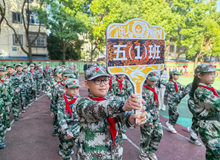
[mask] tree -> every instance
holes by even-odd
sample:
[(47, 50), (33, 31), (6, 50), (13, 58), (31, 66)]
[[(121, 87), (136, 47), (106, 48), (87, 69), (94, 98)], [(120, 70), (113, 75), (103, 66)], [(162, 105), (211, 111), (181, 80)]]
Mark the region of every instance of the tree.
[[(55, 37), (53, 33), (49, 33), (51, 34), (47, 37), (47, 48), (49, 53), (48, 54), (51, 60), (62, 60), (62, 51), (61, 53), (59, 49), (60, 47), (60, 39), (56, 37)], [(78, 39), (75, 43), (74, 45), (69, 45), (66, 51), (66, 52), (65, 56), (66, 55), (65, 59), (77, 60), (81, 59), (81, 47), (84, 42), (83, 41)]]
[[(69, 0), (68, 2), (59, 0), (47, 0), (48, 7), (49, 9), (47, 13), (47, 17), (46, 19), (42, 19), (45, 24), (49, 30), (53, 33), (54, 36), (60, 40), (59, 46), (59, 50), (62, 54), (62, 63), (65, 64), (66, 57), (66, 53), (67, 49), (70, 45), (75, 45), (78, 40), (78, 36), (83, 33), (86, 32), (86, 28), (83, 21), (79, 18), (76, 16), (79, 14), (78, 12), (80, 8), (77, 7), (73, 8), (74, 12), (70, 13), (66, 12), (66, 4), (68, 7)], [(69, 1), (73, 2), (73, 0)]]
[[(30, 23), (29, 25), (30, 19), (30, 4), (29, 0), (23, 0), (23, 2), (21, 10), (21, 14), (23, 22), (23, 26), (25, 31), (26, 41), (27, 39), (27, 45), (28, 45), (27, 49), (25, 49), (18, 37), (15, 27), (10, 23), (9, 22), (5, 15), (6, 11), (6, 5), (5, 0), (3, 0), (3, 5), (0, 4), (0, 13), (1, 17), (0, 24), (0, 26), (2, 22), (5, 21), (7, 26), (12, 29), (18, 42), (19, 42), (21, 48), (24, 53), (26, 53), (29, 58), (29, 63), (32, 63), (32, 46), (37, 39), (40, 33), (41, 25), (42, 24), (41, 21), (39, 22), (38, 31), (36, 37), (32, 40), (31, 41), (29, 37), (30, 31)], [(45, 0), (39, 0), (39, 4), (34, 8), (40, 11), (43, 11), (44, 9), (43, 3), (44, 5)], [(25, 21), (25, 16), (26, 12), (24, 11), (26, 8), (28, 15), (27, 20), (29, 21)], [(39, 13), (38, 14), (39, 18), (42, 17), (46, 16), (42, 14), (45, 12), (41, 12)]]

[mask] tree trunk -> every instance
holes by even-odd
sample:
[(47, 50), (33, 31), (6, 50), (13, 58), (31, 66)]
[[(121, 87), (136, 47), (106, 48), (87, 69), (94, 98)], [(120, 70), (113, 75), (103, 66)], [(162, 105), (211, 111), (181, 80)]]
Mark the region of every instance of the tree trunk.
[(212, 57), (214, 56), (210, 55), (210, 59), (209, 63), (213, 62), (212, 61)]
[(93, 59), (92, 61), (93, 57), (93, 44), (91, 42), (91, 54), (90, 61), (92, 64)]
[(164, 57), (165, 55), (164, 59), (166, 56), (166, 60), (168, 60), (168, 52), (169, 46), (171, 41), (170, 40), (165, 48), (165, 49)]
[(30, 65), (32, 62), (32, 49), (30, 45), (29, 46), (28, 48), (29, 52), (28, 56), (29, 60)]
[(63, 49), (63, 53), (62, 64), (65, 65), (65, 59), (66, 61), (65, 56), (65, 51)]
[(178, 49), (177, 54), (178, 52), (177, 59), (177, 67), (179, 67), (179, 58), (181, 54), (180, 51), (180, 47), (178, 47)]
[(195, 69), (198, 63), (198, 60), (199, 56), (197, 55), (194, 62), (194, 69)]

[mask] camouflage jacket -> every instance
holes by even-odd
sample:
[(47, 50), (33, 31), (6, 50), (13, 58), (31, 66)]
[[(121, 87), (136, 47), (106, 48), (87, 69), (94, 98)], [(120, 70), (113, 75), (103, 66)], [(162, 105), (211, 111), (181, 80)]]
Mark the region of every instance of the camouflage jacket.
[[(194, 94), (194, 103), (195, 105), (194, 110), (198, 118), (204, 120), (207, 118), (215, 117), (220, 115), (220, 98), (214, 95), (212, 91), (212, 90), (207, 89), (203, 87), (197, 87)], [(204, 86), (211, 87), (210, 85), (206, 85), (202, 83), (199, 83), (199, 84)]]
[(35, 70), (36, 76), (36, 81), (39, 82), (43, 82), (44, 81), (43, 70), (41, 73), (41, 70), (37, 70), (39, 69)]
[[(164, 98), (164, 103), (175, 105), (173, 104), (179, 104), (180, 100), (181, 100), (179, 96), (182, 90), (184, 90), (184, 86), (183, 86), (178, 82), (175, 81), (173, 82), (169, 81), (166, 86), (166, 88)], [(175, 84), (173, 83), (175, 82), (177, 83), (178, 89), (178, 93), (176, 93)]]
[(25, 87), (29, 85), (29, 80), (28, 75), (24, 72), (22, 71), (19, 75), (18, 71), (15, 75), (19, 76), (20, 77), (21, 77), (22, 82), (22, 86), (21, 90), (25, 89), (26, 88), (28, 87)]
[(179, 96), (180, 98), (179, 97), (180, 100), (184, 98), (186, 95), (190, 93), (192, 87), (192, 83), (189, 83), (180, 94)]
[(46, 68), (46, 66), (43, 70), (43, 75), (45, 80), (49, 80), (51, 77), (52, 72), (52, 68), (50, 66), (48, 69), (48, 73)]
[(58, 83), (58, 82), (55, 77), (52, 76), (49, 81), (46, 82), (46, 94), (50, 100), (52, 97), (52, 93), (54, 89), (55, 85), (59, 84)]
[(120, 91), (120, 84), (117, 80), (117, 78), (114, 78), (112, 84), (112, 88), (109, 94), (109, 96), (116, 96), (121, 100), (126, 101), (128, 98), (133, 92), (133, 87), (129, 80), (125, 79), (123, 80), (122, 84), (122, 88)]
[[(54, 87), (53, 91), (52, 92), (52, 96), (51, 107), (51, 111), (50, 109), (51, 113), (57, 112), (57, 105), (60, 97), (61, 99), (62, 97), (63, 96), (59, 93), (63, 90), (60, 88), (65, 87), (61, 84), (63, 84), (63, 81), (60, 82), (62, 83), (57, 83)], [(65, 93), (64, 91), (63, 94)]]
[(36, 70), (32, 70), (34, 71), (30, 71), (30, 72), (32, 76), (33, 81), (36, 83), (37, 77)]
[(76, 79), (79, 79), (79, 73), (77, 68), (75, 71), (74, 69), (74, 74)]
[(9, 102), (10, 104), (10, 99), (9, 99), (7, 91), (6, 86), (1, 80), (0, 82), (0, 116), (4, 116), (1, 114), (3, 113), (5, 108), (8, 104)]
[(75, 102), (73, 104), (69, 104), (70, 107), (72, 112), (73, 119), (68, 111), (66, 111), (66, 102), (64, 98), (60, 100), (59, 99), (58, 106), (58, 121), (60, 128), (61, 134), (66, 135), (70, 134), (72, 132), (75, 140), (77, 135), (73, 134), (75, 133), (74, 130), (77, 126), (79, 127), (78, 115), (76, 113), (76, 105), (80, 99), (80, 96), (75, 96), (77, 97), (72, 98), (68, 96), (65, 94), (68, 102), (74, 99), (75, 98), (77, 98)]
[[(103, 97), (107, 100), (101, 101), (97, 101), (93, 100), (88, 97), (85, 97), (80, 99), (76, 107), (76, 110), (79, 118), (80, 126), (80, 133), (78, 138), (77, 151), (76, 159), (81, 160), (99, 159), (103, 159), (122, 160), (123, 149), (122, 128), (122, 123), (125, 123), (128, 128), (134, 127), (129, 124), (129, 118), (132, 112), (125, 112), (120, 109), (123, 105), (123, 101), (109, 100), (113, 98)], [(116, 146), (113, 144), (109, 126), (108, 117), (115, 117), (116, 119), (115, 123), (117, 131), (115, 140)], [(96, 98), (98, 97), (93, 97)]]
[[(159, 111), (158, 106), (160, 105), (156, 103), (154, 99), (154, 92), (143, 86), (142, 91), (142, 97), (145, 102), (146, 111), (148, 114), (148, 118), (147, 122), (150, 123), (152, 123), (158, 120), (159, 118)], [(147, 87), (153, 88), (153, 87), (148, 85), (146, 83), (143, 85), (149, 86)]]
[(14, 94), (14, 90), (11, 79), (10, 78), (6, 76), (3, 80), (0, 76), (0, 79), (4, 81), (4, 86), (5, 84), (7, 92), (9, 94), (7, 94), (9, 101), (8, 99), (9, 103), (6, 104), (6, 107), (9, 106), (12, 100)]
[(36, 83), (36, 79), (34, 79), (35, 77), (34, 73), (30, 72), (27, 72), (29, 78), (30, 84), (29, 88), (30, 87), (34, 89), (35, 91), (37, 87)]
[(9, 78), (11, 80), (12, 86), (14, 90), (18, 89), (21, 90), (23, 86), (23, 82), (21, 76), (19, 76), (14, 73), (13, 75), (6, 74), (7, 78)]

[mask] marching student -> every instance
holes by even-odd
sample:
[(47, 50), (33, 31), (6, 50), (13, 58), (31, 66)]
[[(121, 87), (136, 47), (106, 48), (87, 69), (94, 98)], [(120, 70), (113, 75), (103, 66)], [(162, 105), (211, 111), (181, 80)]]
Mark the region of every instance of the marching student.
[(33, 81), (32, 77), (31, 72), (28, 72), (28, 68), (27, 65), (23, 65), (23, 71), (26, 75), (25, 76), (27, 77), (27, 81), (26, 96), (25, 94), (26, 98), (26, 105), (24, 106), (30, 107), (31, 105), (31, 94)]
[(165, 105), (167, 104), (169, 108), (169, 121), (166, 122), (166, 126), (167, 125), (169, 131), (173, 133), (177, 133), (174, 127), (177, 121), (179, 116), (179, 111), (178, 113), (177, 107), (178, 105), (181, 100), (179, 96), (182, 90), (184, 90), (184, 86), (183, 86), (178, 82), (177, 81), (179, 78), (180, 73), (178, 71), (174, 70), (175, 71), (170, 72), (170, 78), (168, 83), (167, 83), (165, 92), (164, 101)]
[(140, 154), (139, 158), (142, 160), (157, 160), (157, 157), (155, 153), (157, 151), (158, 147), (163, 135), (162, 125), (159, 118), (159, 103), (158, 96), (155, 89), (155, 85), (159, 79), (159, 74), (155, 71), (150, 73), (149, 74), (143, 86), (142, 93), (142, 97), (145, 102), (146, 111), (147, 111), (149, 116), (147, 117), (150, 117), (144, 125), (140, 126), (141, 131), (140, 144)]
[(80, 124), (80, 133), (78, 137), (77, 148), (77, 152), (76, 159), (80, 160), (85, 159), (101, 159), (122, 160), (123, 148), (122, 128), (121, 127), (124, 122), (128, 128), (133, 128), (134, 125), (139, 126), (146, 123), (146, 113), (144, 108), (142, 109), (143, 113), (140, 117), (140, 123), (137, 125), (135, 125), (135, 118), (139, 117), (131, 112), (134, 109), (141, 109), (141, 105), (139, 101), (137, 96), (133, 94), (125, 101), (118, 100), (110, 98), (107, 95), (109, 88), (109, 75), (106, 71), (102, 66), (92, 66), (86, 70), (85, 85), (89, 92), (88, 97), (84, 97), (80, 99), (76, 107), (77, 112)]
[(207, 63), (203, 63), (203, 64), (198, 65), (195, 70), (195, 74), (194, 79), (192, 84), (192, 88), (190, 92), (190, 96), (193, 101), (194, 105), (195, 106), (190, 109), (196, 114), (196, 124), (198, 124), (198, 131), (203, 142), (206, 148), (206, 159), (209, 160), (216, 160), (220, 159), (220, 104), (220, 94), (210, 85), (214, 83), (216, 74), (215, 71), (220, 70), (215, 68), (212, 64)]
[[(124, 74), (120, 74), (115, 77), (117, 78), (113, 78), (111, 89), (110, 92), (111, 90), (112, 95), (117, 97), (119, 100), (126, 101), (128, 98), (133, 92), (133, 87), (129, 80), (127, 79), (125, 79), (125, 75)], [(127, 139), (126, 132), (126, 125), (122, 124), (123, 126), (122, 125), (123, 130), (122, 128), (122, 133), (123, 139)]]
[(40, 95), (40, 91), (42, 87), (42, 84), (44, 80), (43, 72), (41, 68), (41, 64), (37, 64), (37, 69), (35, 70), (36, 74), (36, 78), (37, 88), (37, 97), (41, 96)]
[(42, 92), (45, 92), (46, 94), (46, 88), (47, 90), (46, 84), (50, 81), (52, 72), (52, 68), (49, 66), (49, 62), (46, 62), (46, 67), (43, 69), (44, 81), (42, 85)]
[(80, 87), (78, 79), (68, 78), (65, 83), (65, 87), (66, 93), (64, 93), (64, 99), (60, 99), (58, 103), (58, 117), (60, 129), (61, 130), (60, 133), (63, 139), (63, 145), (62, 143), (63, 152), (62, 156), (63, 160), (69, 160), (73, 159), (71, 157), (72, 149), (74, 145), (76, 139), (80, 132), (80, 127), (77, 114), (76, 113), (76, 105), (78, 102), (80, 98), (79, 93), (79, 87)]
[(36, 78), (37, 79), (36, 75), (37, 77), (36, 72), (34, 69), (35, 68), (34, 64), (30, 64), (30, 71), (32, 78), (33, 81), (32, 82), (31, 96), (31, 100), (32, 99), (35, 101), (37, 101), (37, 92), (36, 94), (37, 86)]

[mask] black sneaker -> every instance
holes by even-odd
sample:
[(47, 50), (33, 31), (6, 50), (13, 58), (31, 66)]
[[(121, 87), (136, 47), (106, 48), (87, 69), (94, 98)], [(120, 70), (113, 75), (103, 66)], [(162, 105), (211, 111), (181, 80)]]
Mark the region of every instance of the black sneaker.
[(58, 131), (55, 130), (53, 133), (53, 136), (58, 136)]
[(2, 149), (6, 147), (5, 143), (1, 143), (0, 145), (0, 149)]
[(19, 119), (18, 115), (17, 117), (16, 115), (14, 118), (15, 121), (18, 121)]

